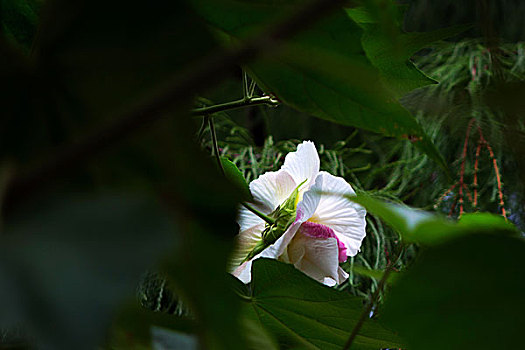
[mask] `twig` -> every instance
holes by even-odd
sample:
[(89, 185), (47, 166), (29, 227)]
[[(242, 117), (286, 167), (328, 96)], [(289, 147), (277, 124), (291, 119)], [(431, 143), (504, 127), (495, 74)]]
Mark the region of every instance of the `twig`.
[(226, 78), (237, 65), (249, 63), (258, 57), (274, 53), (285, 40), (290, 38), (324, 17), (344, 4), (344, 0), (316, 0), (294, 12), (288, 17), (250, 40), (231, 50), (224, 50), (193, 65), (192, 69), (186, 69), (172, 79), (163, 92), (118, 118), (112, 118), (115, 122), (75, 144), (65, 146), (62, 152), (56, 155), (34, 170), (15, 178), (7, 189), (4, 200), (5, 210), (26, 199), (64, 174), (85, 164), (87, 160), (101, 153), (136, 132), (145, 130), (163, 117), (166, 111), (174, 106), (181, 105), (192, 99), (195, 91), (212, 87)]
[(209, 116), (205, 116), (202, 121), (202, 123), (197, 134), (197, 142), (199, 142), (200, 143), (204, 134), (206, 127), (209, 123)]
[(478, 180), (479, 162), (479, 158), (481, 150), (482, 143), (480, 138), (477, 145), (475, 157), (474, 171), (473, 186), (472, 184), (474, 191), (473, 206), (476, 210), (477, 207), (478, 191)]
[(377, 303), (379, 296), (383, 289), (389, 276), (393, 270), (394, 266), (397, 262), (402, 252), (403, 248), (403, 244), (401, 242), (398, 246), (393, 258), (387, 266), (377, 287), (367, 305), (361, 314), (359, 319), (357, 323), (354, 327), (350, 335), (343, 348), (343, 350), (349, 350), (353, 342), (358, 334), (364, 323), (369, 317), (371, 311), (374, 305)]
[(456, 196), (454, 199), (454, 201), (449, 212), (448, 217), (452, 217), (453, 214), (457, 205), (458, 201), (458, 197)]
[(441, 195), (436, 202), (435, 206), (434, 204), (434, 209), (437, 209), (441, 203), (448, 194), (452, 192), (457, 185), (458, 184), (457, 182), (454, 184)]
[(211, 136), (213, 152), (218, 164), (218, 166), (220, 169), (222, 174), (225, 176), (226, 174), (224, 170), (220, 156), (218, 144), (213, 118), (207, 116)]
[(459, 184), (458, 188), (459, 194), (458, 192), (459, 198), (458, 197), (459, 207), (459, 219), (463, 214), (464, 210), (463, 203), (464, 202), (463, 197), (464, 182), (465, 166), (467, 156), (467, 152), (470, 133), (473, 125), (476, 120), (474, 117), (469, 122), (466, 133), (465, 138), (462, 155), (462, 160), (461, 164)]
[(481, 142), (485, 145), (489, 153), (489, 155), (492, 161), (497, 183), (499, 200), (499, 205), (501, 206), (502, 216), (503, 216), (505, 220), (507, 220), (506, 211), (505, 211), (503, 195), (501, 178), (496, 158), (491, 146), (490, 145), (486, 140), (483, 135), (482, 131), (480, 127), (478, 127)]
[(193, 109), (191, 112), (192, 115), (197, 116), (210, 115), (215, 113), (224, 111), (237, 109), (250, 106), (261, 105), (265, 104), (272, 106), (276, 106), (280, 104), (280, 102), (274, 98), (270, 96), (264, 96), (260, 97), (245, 98), (238, 100), (221, 104), (205, 107)]

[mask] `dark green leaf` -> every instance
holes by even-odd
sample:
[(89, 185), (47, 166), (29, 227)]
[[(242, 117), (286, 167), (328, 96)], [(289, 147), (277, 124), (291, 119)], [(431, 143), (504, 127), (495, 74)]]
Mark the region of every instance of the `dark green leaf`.
[[(353, 273), (375, 279), (375, 280), (379, 281), (382, 277), (385, 271), (381, 270), (378, 270), (368, 269), (362, 266), (354, 265), (352, 268)], [(399, 275), (399, 274), (395, 272), (391, 272), (387, 280), (388, 283), (392, 283)]]
[[(246, 67), (249, 73), (266, 92), (273, 94), (285, 103), (299, 110), (321, 118), (345, 125), (354, 126), (396, 137), (415, 140), (416, 145), (444, 167), (444, 163), (435, 148), (413, 116), (397, 102), (396, 97), (382, 81), (382, 76), (365, 55), (361, 42), (362, 29), (341, 10), (295, 37), (288, 45), (276, 52)], [(199, 13), (221, 36), (229, 38), (235, 43), (294, 10), (295, 6), (277, 6), (273, 1), (262, 1), (256, 2), (222, 0), (224, 1), (195, 1)], [(303, 3), (299, 0), (295, 5)]]
[(151, 327), (152, 339), (152, 348), (155, 350), (181, 349), (188, 350), (195, 350), (199, 349), (197, 337), (194, 335), (190, 335), (175, 331), (163, 328), (157, 327)]
[(196, 331), (195, 321), (187, 318), (179, 317), (175, 315), (158, 312), (155, 312), (142, 308), (134, 302), (123, 307), (115, 319), (109, 338), (109, 348), (117, 350), (124, 350), (128, 349), (136, 350), (149, 349), (154, 339), (153, 328), (165, 330), (176, 330), (180, 333), (187, 335), (194, 334)]
[[(184, 243), (161, 264), (161, 269), (169, 278), (175, 288), (175, 292), (195, 317), (199, 329), (200, 343), (204, 348), (223, 349), (246, 349), (245, 334), (240, 332), (239, 316), (240, 304), (231, 289), (225, 273), (234, 237), (238, 232), (236, 217), (241, 195), (240, 191), (224, 178), (217, 168), (215, 160), (199, 151), (191, 133), (186, 132), (175, 139), (171, 163), (175, 167), (168, 172), (172, 177), (165, 191), (172, 196), (173, 204), (176, 209), (175, 215), (181, 224), (181, 236)], [(174, 119), (180, 130), (188, 130), (189, 117)]]
[(476, 235), (465, 237), (425, 250), (414, 265), (394, 285), (386, 300), (383, 313), (384, 319), (406, 339), (408, 348), (416, 350), (459, 349), (514, 349), (523, 347), (523, 334), (525, 306), (522, 301), (525, 284), (525, 274), (521, 266), (517, 261), (525, 255), (525, 243), (520, 239), (509, 238), (494, 231), (494, 235)]
[(0, 25), (4, 35), (13, 43), (22, 48), (28, 52), (30, 48), (37, 30), (38, 14), (43, 1), (40, 0), (0, 0)]
[(68, 97), (75, 96), (75, 103), (81, 103), (85, 108), (75, 112), (82, 113), (92, 118), (126, 110), (149, 95), (178, 72), (184, 71), (188, 65), (201, 58), (213, 48), (211, 39), (204, 27), (197, 19), (184, 1), (180, 0), (165, 2), (156, 0), (146, 2), (112, 1), (58, 0), (50, 3), (43, 18), (35, 51), (41, 59), (52, 83), (60, 83)]
[[(364, 308), (363, 300), (350, 294), (332, 289), (317, 282), (308, 277), (291, 265), (282, 263), (274, 260), (261, 258), (256, 260), (253, 265), (252, 293), (242, 297), (247, 302), (245, 310), (252, 319), (256, 320), (272, 334), (276, 336), (282, 346), (286, 347), (295, 346), (318, 349), (341, 349)], [(378, 349), (388, 347), (400, 347), (401, 343), (393, 333), (384, 328), (376, 320), (368, 320), (354, 342), (353, 349)]]
[(175, 243), (174, 227), (163, 211), (156, 203), (146, 199), (120, 196), (79, 196), (75, 198), (48, 203), (8, 221), (1, 245), (0, 276), (2, 280), (0, 291), (2, 295), (0, 301), (2, 312), (0, 319), (2, 325), (19, 322), (28, 326), (41, 343), (56, 349), (92, 349), (101, 341), (115, 307), (125, 298), (133, 295), (141, 274)]
[(236, 165), (231, 161), (225, 157), (221, 157), (221, 163), (225, 173), (227, 179), (233, 183), (240, 191), (240, 197), (248, 201), (252, 199), (252, 196), (247, 182), (243, 175)]
[[(375, 67), (379, 69), (384, 83), (398, 99), (413, 90), (437, 82), (420, 71), (409, 59), (416, 53), (434, 42), (459, 34), (470, 27), (465, 25), (445, 28), (429, 32), (417, 32), (405, 33), (400, 29), (400, 25), (396, 19), (396, 12), (394, 8), (389, 12), (383, 10), (360, 7), (346, 10), (348, 15), (363, 28), (362, 44), (367, 56)], [(389, 6), (394, 7), (393, 3)]]

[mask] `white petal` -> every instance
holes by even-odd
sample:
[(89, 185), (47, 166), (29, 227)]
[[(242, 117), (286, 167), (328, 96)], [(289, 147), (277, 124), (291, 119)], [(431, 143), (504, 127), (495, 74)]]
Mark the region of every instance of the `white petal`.
[(333, 229), (338, 238), (346, 245), (348, 256), (355, 256), (360, 249), (361, 244), (366, 234), (366, 210), (359, 205), (346, 199), (343, 195), (356, 195), (351, 187), (344, 179), (332, 175), (326, 172), (320, 172), (314, 185), (310, 191), (318, 191), (322, 194), (320, 200), (315, 212), (308, 221), (316, 222), (325, 225)]
[[(287, 199), (296, 187), (295, 183), (290, 175), (286, 172), (281, 170), (276, 172), (268, 172), (262, 175), (257, 179), (250, 183), (250, 189), (254, 199), (253, 207), (265, 214), (269, 214), (283, 202)], [(240, 226), (240, 232), (244, 231), (264, 222), (263, 220), (242, 206), (239, 210), (238, 222)]]
[(325, 277), (323, 284), (327, 285), (328, 286), (334, 286), (340, 284), (341, 284), (347, 280), (349, 276), (347, 272), (345, 271), (340, 267), (338, 269), (338, 278), (339, 279), (335, 280), (331, 277)]
[(235, 243), (235, 247), (229, 260), (230, 264), (228, 270), (233, 271), (237, 268), (255, 246), (261, 239), (261, 234), (266, 224), (262, 223), (254, 226), (247, 230), (241, 232), (236, 236)]
[(268, 258), (277, 259), (276, 250), (274, 249), (269, 249), (273, 246), (270, 246), (251, 260), (245, 262), (240, 265), (238, 265), (242, 261), (246, 257), (247, 253), (243, 256), (242, 260), (238, 260), (238, 264), (233, 270), (232, 274), (240, 280), (245, 284), (251, 282), (251, 272), (252, 262), (257, 259), (261, 257)]
[(303, 221), (298, 221), (296, 220), (285, 232), (276, 242), (267, 248), (262, 252), (262, 256), (276, 259), (277, 257), (281, 256), (284, 252), (289, 243), (291, 242)]
[[(264, 224), (264, 220), (263, 220), (254, 214), (243, 206), (241, 206), (239, 210), (238, 218), (237, 220), (240, 227), (240, 232), (248, 230), (257, 225)], [(259, 210), (266, 213), (269, 211), (262, 208), (255, 206)]]
[(306, 221), (311, 218), (314, 214), (319, 204), (321, 198), (321, 194), (319, 190), (322, 185), (322, 177), (317, 176), (313, 185), (310, 190), (307, 190), (303, 195), (301, 201), (297, 205), (297, 219), (299, 220)]
[(339, 266), (338, 275), (339, 275), (339, 279), (337, 283), (340, 284), (344, 282), (348, 279), (349, 275), (345, 270), (340, 267)]
[(244, 283), (246, 284), (250, 282), (251, 282), (251, 271), (252, 263), (253, 259), (249, 261), (245, 262), (236, 269), (234, 270), (232, 274)]
[(296, 152), (291, 152), (286, 155), (284, 163), (281, 170), (286, 170), (292, 177), (297, 185), (301, 184), (304, 180), (308, 180), (301, 188), (308, 188), (313, 182), (319, 171), (320, 163), (319, 157), (317, 151), (313, 142), (309, 141), (305, 141), (298, 146)]
[(252, 194), (257, 205), (262, 206), (272, 211), (289, 197), (293, 190), (295, 189), (296, 185), (291, 175), (285, 171), (281, 170), (275, 172), (268, 172), (262, 175), (257, 179), (251, 182), (249, 186)]
[(287, 251), (287, 260), (304, 273), (320, 282), (330, 285), (336, 284), (329, 281), (330, 279), (338, 283), (339, 279), (339, 273), (338, 250), (337, 240), (334, 238), (321, 239), (307, 236), (300, 233), (299, 231), (289, 245)]

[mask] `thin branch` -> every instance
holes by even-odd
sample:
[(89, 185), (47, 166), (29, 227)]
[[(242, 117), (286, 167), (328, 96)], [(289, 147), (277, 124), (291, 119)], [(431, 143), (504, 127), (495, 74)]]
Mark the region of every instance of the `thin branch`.
[(478, 197), (478, 178), (479, 164), (479, 160), (481, 149), (482, 143), (481, 138), (480, 138), (477, 146), (475, 156), (474, 173), (473, 184), (472, 186), (474, 190), (473, 206), (476, 210), (477, 209)]
[(220, 154), (218, 144), (215, 127), (214, 125), (213, 118), (207, 116), (210, 131), (213, 150), (214, 155), (217, 161), (217, 162), (222, 174), (225, 176), (226, 174), (220, 158)]
[(242, 73), (242, 85), (243, 99), (246, 100), (250, 97), (248, 83), (248, 77), (246, 72), (243, 68)]
[(15, 178), (7, 189), (4, 200), (5, 210), (26, 199), (52, 182), (58, 179), (66, 173), (86, 164), (86, 161), (114, 146), (134, 133), (148, 129), (163, 117), (167, 111), (178, 105), (183, 105), (194, 96), (195, 91), (209, 88), (217, 84), (230, 75), (231, 71), (241, 64), (246, 64), (261, 56), (271, 56), (279, 47), (285, 41), (342, 6), (344, 0), (316, 0), (303, 7), (296, 10), (288, 17), (264, 31), (257, 36), (233, 49), (221, 51), (214, 55), (209, 56), (187, 68), (171, 79), (162, 92), (120, 117), (114, 118), (115, 122), (75, 144), (65, 146), (63, 151), (45, 162), (39, 167), (27, 173)]
[(368, 319), (373, 307), (377, 302), (382, 291), (389, 277), (403, 250), (403, 244), (399, 243), (393, 259), (389, 262), (375, 291), (364, 310), (363, 310), (357, 323), (354, 327), (348, 339), (343, 348), (343, 350), (348, 350), (351, 346), (356, 337), (361, 329), (365, 321)]
[(502, 184), (501, 178), (499, 170), (497, 163), (497, 160), (491, 146), (485, 138), (480, 127), (478, 127), (481, 142), (485, 145), (489, 153), (489, 156), (493, 162), (493, 166), (496, 178), (498, 191), (499, 200), (499, 204), (501, 207), (502, 215), (506, 221), (507, 219), (505, 205), (503, 197)]
[(197, 134), (197, 142), (199, 142), (200, 143), (204, 134), (206, 127), (209, 123), (209, 120), (208, 120), (210, 117), (206, 115), (203, 119), (202, 122), (201, 126)]
[(198, 116), (208, 115), (228, 110), (232, 110), (250, 106), (261, 105), (277, 106), (280, 102), (272, 97), (270, 96), (263, 96), (261, 97), (257, 97), (242, 99), (221, 104), (199, 108), (194, 109), (191, 111), (191, 115)]
[(465, 170), (465, 166), (467, 155), (468, 144), (471, 131), (473, 125), (476, 120), (477, 119), (473, 118), (469, 121), (465, 137), (464, 145), (462, 155), (462, 159), (460, 173), (460, 177), (458, 189), (459, 191), (458, 197), (459, 207), (459, 217), (460, 219), (464, 212), (464, 207), (463, 205), (464, 201), (463, 197), (464, 181)]

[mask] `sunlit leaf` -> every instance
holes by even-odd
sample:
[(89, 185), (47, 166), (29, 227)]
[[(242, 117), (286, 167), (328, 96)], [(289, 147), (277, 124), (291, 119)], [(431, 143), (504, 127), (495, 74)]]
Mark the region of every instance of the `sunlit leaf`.
[[(348, 293), (339, 291), (321, 284), (308, 277), (291, 265), (282, 263), (274, 260), (261, 258), (256, 260), (253, 265), (253, 279), (250, 292), (245, 287), (245, 293), (241, 295), (246, 304), (245, 311), (251, 318), (255, 320), (277, 337), (283, 348), (299, 346), (315, 349), (341, 349), (345, 343), (364, 308), (363, 300)], [(388, 347), (400, 347), (401, 343), (398, 337), (382, 326), (375, 320), (367, 320), (353, 344), (353, 349), (378, 349)], [(236, 288), (241, 293), (242, 285)]]
[(455, 222), (432, 213), (400, 205), (379, 200), (363, 193), (355, 197), (349, 197), (349, 199), (362, 205), (371, 213), (377, 216), (394, 229), (401, 235), (406, 242), (419, 243), (427, 245), (439, 244), (453, 238), (474, 233), (500, 231), (512, 235), (516, 233), (516, 228), (500, 216), (492, 214), (486, 213), (465, 214), (459, 222)]

